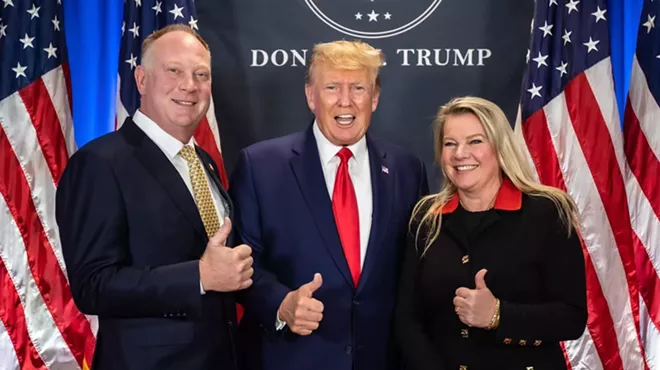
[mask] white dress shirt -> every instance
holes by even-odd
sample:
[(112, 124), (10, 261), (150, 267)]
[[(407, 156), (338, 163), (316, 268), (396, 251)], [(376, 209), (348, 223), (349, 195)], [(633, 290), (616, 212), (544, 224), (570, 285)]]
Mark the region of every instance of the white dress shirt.
[[(369, 155), (365, 137), (362, 137), (358, 142), (347, 147), (354, 154), (348, 161), (348, 168), (350, 177), (356, 193), (359, 217), (360, 247), (360, 262), (362, 267), (364, 265), (371, 228), (373, 204)], [(332, 144), (321, 132), (315, 120), (313, 127), (313, 131), (316, 141), (326, 185), (331, 201), (333, 193), (336, 175), (338, 167), (341, 161), (337, 154), (343, 147)]]
[[(184, 144), (165, 131), (152, 120), (138, 110), (137, 109), (132, 118), (136, 125), (158, 146), (175, 168), (181, 177), (194, 200), (193, 189), (187, 162), (180, 156), (179, 152), (183, 148)], [(218, 214), (220, 225), (224, 224), (224, 218), (226, 214), (221, 195), (214, 183), (210, 178), (202, 161), (202, 167), (205, 168), (205, 176), (211, 192), (214, 205)], [(195, 143), (192, 137), (187, 145), (194, 147)], [(200, 293), (205, 293), (200, 280)]]

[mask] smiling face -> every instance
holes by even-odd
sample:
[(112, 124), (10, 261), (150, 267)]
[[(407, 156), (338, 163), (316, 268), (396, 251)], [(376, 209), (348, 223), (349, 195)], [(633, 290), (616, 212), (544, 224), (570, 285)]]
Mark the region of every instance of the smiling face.
[(498, 188), (501, 181), (501, 175), (496, 153), (488, 139), (481, 123), (475, 115), (470, 113), (465, 113), (448, 117), (444, 125), (442, 147), (442, 167), (446, 176), (461, 192), (478, 194), (492, 187)]
[(320, 130), (329, 141), (338, 146), (346, 146), (354, 144), (364, 136), (369, 126), (372, 113), (378, 107), (379, 91), (375, 83), (375, 77), (368, 69), (348, 70), (332, 68), (322, 64), (314, 67), (310, 81), (306, 86), (305, 91), (309, 108), (314, 112)]
[(136, 68), (135, 77), (138, 90), (141, 95), (141, 103), (140, 110), (168, 133), (184, 143), (188, 142), (192, 136), (197, 125), (206, 114), (210, 104), (211, 84), (210, 53), (193, 35), (180, 31), (174, 31), (165, 34), (154, 41), (150, 48), (145, 54), (142, 66)]

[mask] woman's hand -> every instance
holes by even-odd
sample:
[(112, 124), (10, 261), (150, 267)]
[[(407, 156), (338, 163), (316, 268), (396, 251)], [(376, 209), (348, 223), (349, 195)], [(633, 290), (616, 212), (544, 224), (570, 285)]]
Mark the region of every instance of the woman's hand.
[(461, 322), (471, 327), (484, 328), (493, 329), (489, 327), (496, 313), (497, 300), (493, 295), (486, 285), (485, 281), (486, 269), (481, 269), (475, 276), (475, 283), (476, 289), (470, 289), (463, 287), (457, 289), (455, 298), (453, 300), (455, 307), (455, 311), (458, 315)]

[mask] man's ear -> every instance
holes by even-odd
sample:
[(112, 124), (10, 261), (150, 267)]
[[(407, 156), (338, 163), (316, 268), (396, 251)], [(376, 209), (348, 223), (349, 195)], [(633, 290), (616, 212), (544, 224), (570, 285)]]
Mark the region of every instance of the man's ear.
[(313, 112), (315, 111), (315, 100), (313, 88), (308, 82), (305, 86), (305, 93), (309, 109)]
[(136, 67), (134, 72), (134, 76), (136, 83), (137, 88), (140, 94), (142, 94), (145, 89), (146, 79), (146, 71), (144, 67), (145, 66), (140, 65)]

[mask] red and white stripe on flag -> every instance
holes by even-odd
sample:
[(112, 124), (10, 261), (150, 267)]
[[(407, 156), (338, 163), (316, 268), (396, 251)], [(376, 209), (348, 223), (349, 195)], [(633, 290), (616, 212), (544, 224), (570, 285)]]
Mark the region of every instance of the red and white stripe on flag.
[(636, 53), (633, 62), (629, 94), (624, 117), (624, 143), (627, 166), (625, 175), (635, 249), (640, 296), (640, 331), (642, 343), (651, 369), (660, 369), (660, 188), (660, 98), (660, 31), (656, 29), (654, 19), (660, 12), (660, 3), (646, 0), (642, 12)]
[(97, 327), (96, 318), (84, 316), (75, 306), (68, 283), (55, 216), (55, 194), (58, 182), (70, 155), (76, 150), (73, 133), (69, 71), (64, 42), (61, 4), (54, 1), (36, 6), (29, 2), (21, 1), (13, 3), (8, 1), (0, 11), (0, 28), (3, 39), (0, 45), (0, 67), (5, 78), (0, 85), (0, 351), (0, 369), (88, 369), (91, 364)]
[[(660, 369), (660, 351), (657, 295), (652, 295), (660, 286), (658, 278), (658, 219), (650, 220), (648, 216), (656, 216), (643, 187), (658, 180), (660, 173), (656, 171), (653, 178), (635, 181), (633, 162), (642, 160), (648, 170), (648, 156), (631, 160), (631, 150), (624, 150), (624, 135), (621, 129), (613, 82), (609, 44), (609, 30), (606, 0), (591, 0), (558, 2), (554, 0), (537, 0), (519, 114), (515, 132), (521, 135), (540, 182), (566, 190), (576, 201), (580, 214), (580, 232), (586, 263), (588, 318), (587, 329), (580, 339), (564, 343), (567, 362), (572, 369), (623, 369), (627, 370)], [(641, 131), (631, 125), (628, 131), (635, 132)], [(654, 239), (656, 251), (651, 250)]]

